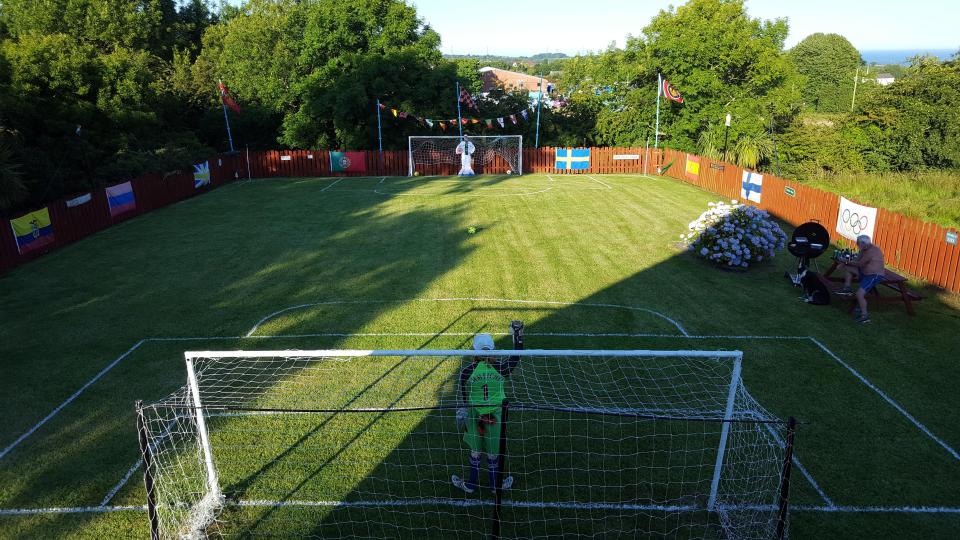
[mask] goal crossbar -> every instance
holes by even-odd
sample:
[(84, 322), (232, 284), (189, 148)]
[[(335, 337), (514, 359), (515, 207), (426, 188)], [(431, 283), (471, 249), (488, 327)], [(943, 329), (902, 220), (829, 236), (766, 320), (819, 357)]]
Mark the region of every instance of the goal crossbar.
[(301, 358), (393, 356), (433, 357), (442, 356), (492, 356), (496, 357), (527, 356), (563, 357), (568, 356), (622, 357), (699, 358), (722, 358), (729, 359), (742, 358), (742, 351), (734, 350), (713, 351), (703, 350), (571, 350), (542, 349), (506, 350), (440, 349), (429, 350), (415, 349), (381, 350), (351, 350), (323, 349), (321, 350), (259, 350), (207, 351), (189, 351), (184, 353), (185, 359), (210, 358), (261, 358), (296, 357)]

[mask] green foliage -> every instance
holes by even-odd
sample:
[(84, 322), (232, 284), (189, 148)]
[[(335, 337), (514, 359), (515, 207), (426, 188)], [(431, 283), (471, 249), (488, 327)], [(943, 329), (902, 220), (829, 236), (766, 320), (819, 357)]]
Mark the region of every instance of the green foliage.
[(797, 71), (806, 78), (802, 88), (802, 96), (808, 107), (815, 111), (824, 112), (840, 112), (849, 110), (853, 93), (854, 79), (857, 69), (863, 62), (857, 49), (844, 37), (836, 34), (815, 33), (804, 39), (789, 51), (789, 58), (795, 64)]
[(851, 120), (863, 142), (875, 151), (872, 170), (913, 170), (927, 168), (960, 168), (960, 61), (942, 63), (931, 57), (915, 59), (902, 78), (860, 103)]
[(865, 204), (960, 230), (960, 170), (936, 170), (921, 172), (843, 173), (813, 177), (809, 182), (812, 186), (855, 199)]
[[(781, 52), (787, 29), (786, 20), (764, 21), (749, 18), (741, 1), (693, 0), (673, 10), (660, 12), (644, 30), (642, 38), (631, 40), (628, 47), (647, 59), (640, 83), (648, 104), (655, 99), (657, 68), (685, 98), (684, 105), (667, 103), (661, 112), (661, 128), (670, 147), (693, 151), (703, 130), (722, 132), (724, 116), (729, 112), (733, 117), (729, 137), (732, 145), (743, 136), (762, 138), (772, 119), (779, 125), (789, 122), (797, 112), (799, 79), (792, 65)], [(653, 124), (652, 112), (647, 107), (648, 123)]]
[[(27, 193), (21, 197), (4, 196), (15, 208), (37, 205), (63, 195), (170, 166), (163, 156), (179, 155), (179, 166), (212, 151), (194, 135), (197, 118), (175, 92), (182, 90), (183, 59), (199, 48), (198, 35), (215, 19), (202, 0), (184, 1), (179, 12), (175, 0), (144, 0), (136, 2), (117, 0), (15, 0), (3, 2), (0, 19), (6, 31), (0, 44), (0, 121), (8, 130), (8, 142), (13, 150), (11, 162), (19, 166)], [(185, 153), (171, 152), (172, 148), (191, 149)]]

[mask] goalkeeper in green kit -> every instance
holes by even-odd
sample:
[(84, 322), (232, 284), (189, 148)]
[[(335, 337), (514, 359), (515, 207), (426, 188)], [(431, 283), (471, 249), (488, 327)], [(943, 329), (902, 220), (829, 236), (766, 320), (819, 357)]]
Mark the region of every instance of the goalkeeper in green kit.
[[(520, 362), (520, 356), (512, 356), (502, 360), (498, 357), (476, 355), (472, 357), (471, 363), (462, 369), (459, 378), (457, 420), (458, 429), (465, 430), (463, 440), (471, 450), (469, 459), (470, 471), (467, 481), (456, 475), (451, 476), (453, 485), (467, 493), (473, 493), (478, 487), (481, 454), (487, 454), (487, 469), (490, 487), (495, 489), (499, 462), (502, 405), (505, 398), (504, 382)], [(510, 327), (515, 350), (523, 350), (523, 322), (512, 321)], [(490, 334), (479, 334), (474, 337), (473, 348), (478, 351), (494, 349), (494, 342)], [(502, 489), (509, 489), (513, 483), (513, 476), (503, 478)]]

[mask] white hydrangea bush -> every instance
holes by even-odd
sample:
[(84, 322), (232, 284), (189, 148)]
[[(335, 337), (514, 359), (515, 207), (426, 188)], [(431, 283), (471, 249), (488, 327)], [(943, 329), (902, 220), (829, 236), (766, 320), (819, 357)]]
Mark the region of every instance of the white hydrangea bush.
[(779, 225), (765, 211), (753, 206), (740, 204), (735, 199), (729, 204), (722, 202), (708, 203), (709, 208), (688, 225), (689, 233), (680, 235), (682, 240), (686, 242), (690, 250), (702, 258), (721, 266), (733, 268), (747, 268), (752, 264), (773, 258), (778, 250), (783, 249), (786, 243), (786, 235)]

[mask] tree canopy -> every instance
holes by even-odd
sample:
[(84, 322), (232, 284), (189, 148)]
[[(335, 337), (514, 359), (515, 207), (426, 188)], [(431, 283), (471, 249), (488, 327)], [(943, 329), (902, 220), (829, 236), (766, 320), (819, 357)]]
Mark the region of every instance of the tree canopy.
[[(477, 58), (443, 58), (439, 35), (417, 14), (415, 6), (402, 0), (246, 0), (240, 7), (204, 0), (6, 0), (0, 4), (0, 211), (31, 207), (51, 199), (150, 172), (172, 170), (227, 147), (217, 82), (226, 82), (243, 109), (240, 115), (229, 113), (237, 146), (366, 149), (377, 147), (377, 101), (427, 118), (446, 119), (456, 117), (455, 83), (459, 83), (476, 97), (483, 118), (506, 116), (529, 106), (527, 93), (496, 90), (482, 97)], [(661, 99), (660, 144), (763, 169), (771, 166), (774, 135), (778, 141), (783, 172), (801, 177), (833, 171), (909, 170), (959, 166), (958, 115), (960, 79), (956, 62), (917, 57), (892, 86), (881, 87), (866, 80), (858, 89), (856, 107), (850, 112), (851, 85), (861, 57), (843, 36), (814, 33), (786, 52), (787, 21), (751, 18), (742, 0), (693, 0), (660, 12), (622, 47), (560, 60), (544, 55), (528, 72), (549, 75), (558, 85), (553, 98), (563, 106), (542, 108), (539, 144), (641, 146), (654, 139), (658, 70), (684, 97), (683, 105)], [(385, 148), (405, 148), (407, 135), (441, 133), (413, 120), (382, 116)], [(523, 122), (493, 131), (523, 134), (527, 146), (536, 138), (536, 126)], [(466, 127), (473, 132), (489, 130), (483, 123)], [(723, 125), (727, 113), (733, 118), (729, 131)]]
[(815, 33), (805, 38), (789, 51), (789, 56), (799, 73), (806, 78), (801, 91), (807, 105), (815, 111), (824, 112), (840, 112), (849, 110), (852, 100), (854, 80), (858, 67), (863, 64), (860, 54), (845, 37), (835, 34)]

